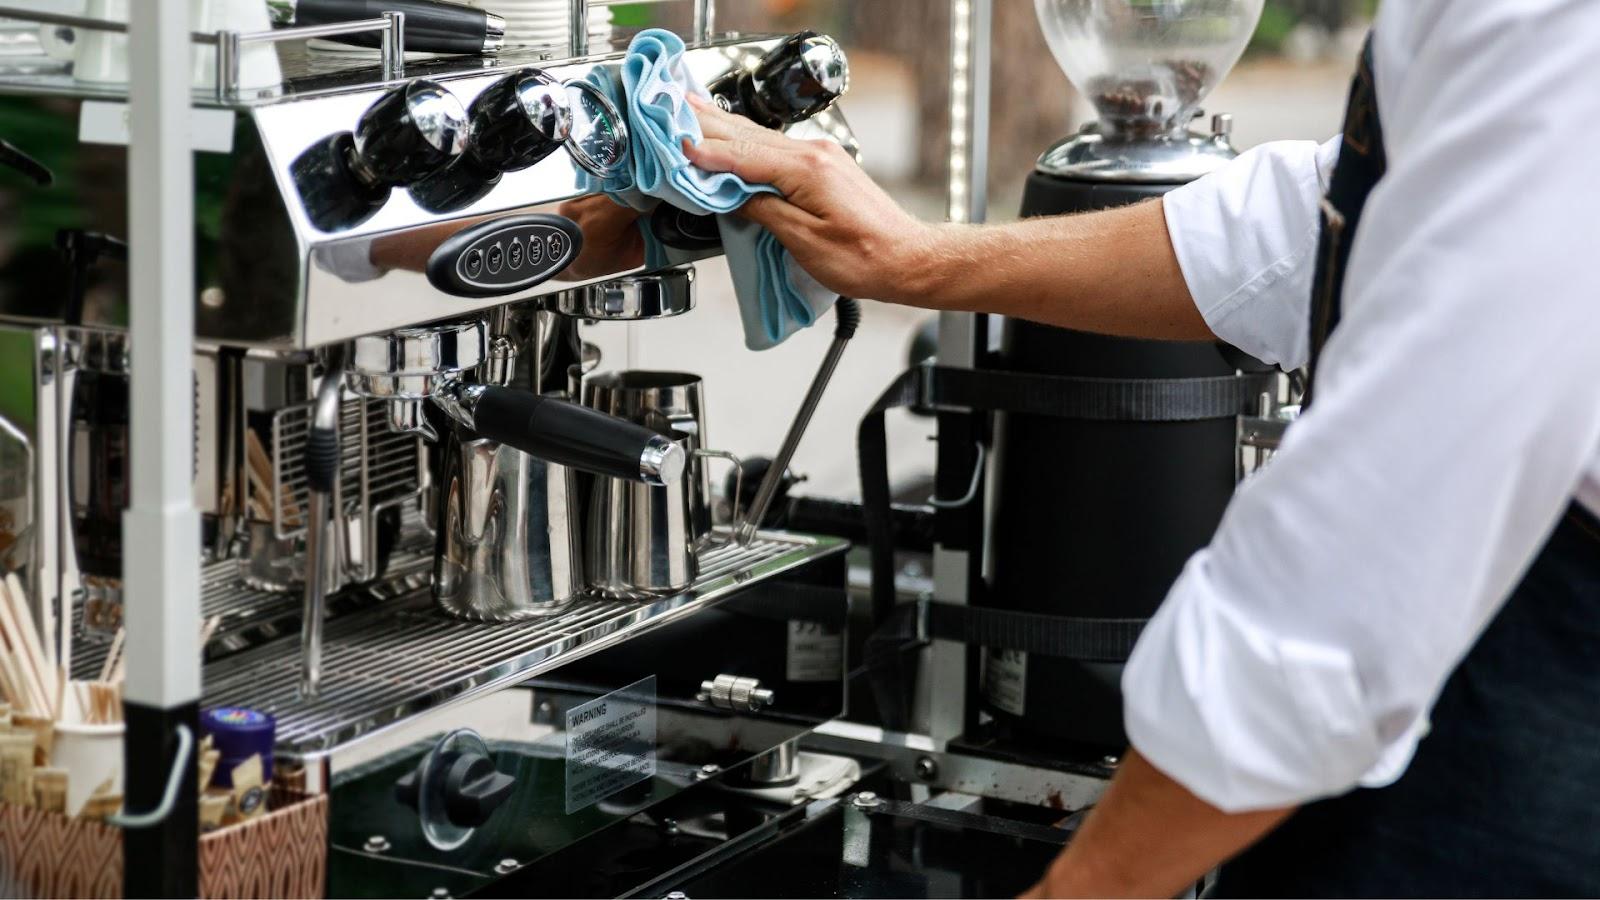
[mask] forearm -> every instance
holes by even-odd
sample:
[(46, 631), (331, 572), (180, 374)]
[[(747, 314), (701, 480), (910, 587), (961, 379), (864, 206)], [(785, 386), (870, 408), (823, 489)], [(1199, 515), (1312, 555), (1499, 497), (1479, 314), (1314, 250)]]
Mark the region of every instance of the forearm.
[(1153, 201), (1126, 208), (1079, 215), (1032, 219), (1003, 225), (938, 227), (926, 243), (921, 276), (904, 282), (905, 290), (890, 290), (894, 302), (940, 309), (995, 313), (1078, 330), (1137, 337), (1179, 340), (1215, 339), (1190, 294), (1169, 237), (1162, 203)]
[(1171, 897), (1197, 881), (1212, 868), (1243, 850), (1282, 821), (1293, 808), (1227, 814), (1202, 800), (1152, 766), (1136, 751), (1130, 749), (1105, 795), (1071, 842), (1028, 897)]

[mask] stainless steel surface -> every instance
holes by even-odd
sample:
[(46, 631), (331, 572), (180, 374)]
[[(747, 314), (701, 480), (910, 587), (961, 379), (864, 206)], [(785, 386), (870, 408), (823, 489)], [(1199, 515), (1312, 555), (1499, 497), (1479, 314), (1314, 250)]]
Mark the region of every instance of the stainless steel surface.
[(441, 325), (402, 329), (385, 334), (369, 335), (357, 338), (350, 345), (346, 382), (350, 389), (360, 395), (388, 401), (391, 409), (390, 424), (394, 430), (419, 434), (431, 440), (438, 437), (422, 412), (419, 402), (435, 396), (462, 375), (475, 369), (485, 361), (489, 354), (487, 329), (484, 320), (473, 319)]
[(585, 573), (592, 590), (601, 596), (622, 599), (640, 599), (679, 592), (694, 582), (699, 572), (699, 544), (713, 538), (696, 539), (690, 507), (694, 477), (680, 479), (678, 485), (658, 486), (616, 478), (597, 477), (591, 489), (585, 539)]
[(753, 538), (772, 501), (805, 432), (849, 342), (849, 337), (836, 337), (831, 343), (818, 372), (808, 390), (784, 440), (766, 473), (742, 525), (737, 532), (737, 538), (742, 544)]
[(793, 782), (801, 774), (800, 745), (799, 738), (778, 745), (771, 750), (757, 756), (742, 770), (744, 776), (742, 783), (754, 786), (779, 785)]
[(455, 616), (480, 621), (509, 621), (554, 614), (581, 596), (585, 586), (580, 525), (576, 516), (581, 507), (576, 472), (490, 440), (450, 441), (446, 449), (440, 552), (435, 562), (433, 592), (438, 604)]
[[(573, 212), (566, 202), (595, 190), (585, 164), (602, 169), (617, 162), (584, 151), (584, 140), (568, 140), (568, 153), (556, 153), (527, 168), (504, 173), (477, 198), (444, 212), (430, 212), (399, 187), (376, 199), (359, 220), (318, 217), (331, 231), (315, 225), (296, 177), (295, 162), (354, 126), (366, 110), (397, 85), (370, 60), (307, 53), (299, 43), (277, 44), (284, 82), (220, 100), (203, 91), (194, 96), (197, 132), (208, 140), (195, 173), (195, 196), (207, 227), (196, 236), (197, 259), (201, 260), (195, 315), (198, 339), (211, 344), (283, 350), (315, 348), (358, 337), (468, 315), (509, 303), (563, 292), (645, 270), (644, 256), (593, 254), (524, 293), (505, 297), (456, 297), (436, 290), (423, 270), (434, 248), (466, 225), (499, 214)], [(125, 149), (111, 137), (104, 143), (75, 142), (48, 148), (51, 167), (97, 184), (95, 196), (15, 183), (0, 186), (0, 198), (20, 209), (36, 203), (69, 203), (84, 228), (126, 239), (125, 224), (102, 210), (126, 190)], [(113, 118), (126, 93), (114, 86), (82, 84), (65, 75), (0, 75), (0, 112), (76, 135), (86, 104), (112, 104), (99, 112)], [(582, 80), (599, 67), (618, 67), (621, 54), (552, 63), (541, 51), (513, 51), (493, 58), (455, 57), (413, 62), (409, 74), (427, 76), (467, 106), (490, 85), (530, 66), (558, 81)], [(773, 39), (725, 38), (685, 54), (685, 67), (702, 83), (761, 57)], [(0, 272), (0, 321), (60, 321), (65, 311), (20, 272)], [(85, 308), (85, 324), (120, 329), (125, 323), (125, 296), (118, 280), (95, 271), (105, 296)], [(848, 126), (836, 108), (788, 129), (797, 138), (829, 139), (853, 146)], [(722, 252), (718, 249), (670, 250), (650, 267), (682, 264)], [(56, 253), (47, 235), (18, 249), (44, 255)], [(615, 141), (589, 141), (590, 151)]]
[(631, 370), (589, 376), (584, 383), (582, 400), (585, 405), (665, 433), (684, 435), (683, 447), (689, 454), (687, 480), (693, 481), (689, 503), (690, 526), (693, 538), (697, 539), (709, 533), (712, 526), (710, 478), (703, 465), (693, 457), (693, 452), (709, 447), (706, 429), (704, 387), (700, 376), (682, 372)]
[(772, 533), (745, 548), (725, 544), (702, 559), (702, 575), (687, 592), (645, 603), (625, 603), (596, 599), (581, 599), (559, 615), (508, 624), (482, 624), (456, 620), (434, 609), (425, 590), (406, 599), (355, 612), (330, 622), (325, 638), (326, 687), (318, 698), (298, 698), (293, 678), (298, 666), (296, 642), (280, 641), (218, 661), (207, 667), (205, 705), (245, 704), (275, 715), (280, 755), (299, 761), (319, 756), (424, 711), (494, 691), (712, 605), (732, 591), (845, 549), (843, 540)]
[(1095, 181), (1179, 184), (1194, 180), (1224, 165), (1237, 155), (1225, 132), (1209, 135), (1193, 134), (1185, 127), (1171, 133), (1134, 140), (1114, 139), (1093, 130), (1086, 130), (1051, 147), (1042, 154), (1037, 164), (1038, 171), (1059, 177)]
[(553, 306), (559, 313), (584, 319), (629, 321), (665, 318), (679, 315), (695, 308), (693, 286), (695, 271), (691, 264), (676, 268), (627, 277), (567, 292), (556, 297)]

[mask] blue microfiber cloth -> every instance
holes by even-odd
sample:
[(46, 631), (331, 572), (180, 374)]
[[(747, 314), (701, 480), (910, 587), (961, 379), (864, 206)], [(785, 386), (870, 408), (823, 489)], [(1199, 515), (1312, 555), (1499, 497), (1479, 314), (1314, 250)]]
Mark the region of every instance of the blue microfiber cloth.
[(596, 68), (588, 78), (627, 113), (630, 151), (627, 170), (605, 180), (585, 176), (584, 189), (605, 192), (619, 202), (642, 211), (651, 209), (657, 199), (692, 213), (716, 213), (740, 308), (747, 346), (753, 350), (769, 349), (817, 320), (838, 298), (804, 271), (771, 233), (757, 224), (730, 214), (757, 193), (778, 193), (772, 185), (751, 185), (734, 174), (705, 172), (693, 166), (681, 151), (684, 139), (697, 145), (704, 136), (686, 95), (710, 96), (683, 64), (684, 43), (678, 36), (662, 29), (649, 29), (635, 36), (621, 67), (621, 84), (607, 67)]

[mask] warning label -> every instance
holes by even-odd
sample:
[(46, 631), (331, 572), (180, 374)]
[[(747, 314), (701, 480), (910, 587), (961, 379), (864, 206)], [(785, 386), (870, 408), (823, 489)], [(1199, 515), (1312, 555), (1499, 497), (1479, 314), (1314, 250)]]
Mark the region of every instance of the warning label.
[(982, 672), (982, 687), (984, 695), (993, 706), (1005, 712), (1018, 716), (1025, 715), (1027, 658), (1025, 652), (1008, 649), (997, 650), (985, 648)]
[(790, 682), (838, 682), (843, 677), (843, 636), (839, 628), (812, 621), (790, 620), (788, 625), (786, 665), (786, 680)]
[(590, 806), (623, 789), (653, 777), (656, 770), (656, 678), (652, 676), (570, 710), (566, 713), (565, 807), (568, 814)]

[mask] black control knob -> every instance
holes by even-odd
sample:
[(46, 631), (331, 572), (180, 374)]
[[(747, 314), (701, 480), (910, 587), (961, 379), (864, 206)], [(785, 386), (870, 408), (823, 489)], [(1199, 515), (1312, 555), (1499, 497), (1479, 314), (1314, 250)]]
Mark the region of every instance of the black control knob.
[[(442, 802), (444, 815), (450, 823), (460, 828), (476, 828), (486, 823), (492, 814), (511, 794), (515, 786), (515, 779), (496, 770), (493, 760), (482, 754), (467, 750), (448, 750), (436, 760), (426, 760), (415, 770), (401, 777), (395, 784), (395, 796), (401, 803), (420, 810), (422, 790), (436, 791)], [(424, 779), (434, 779), (434, 784), (424, 784)]]
[(469, 129), (467, 114), (459, 99), (443, 86), (431, 81), (419, 79), (391, 91), (366, 110), (357, 122), (353, 134), (353, 153), (349, 162), (355, 175), (366, 183), (395, 186), (413, 183), (439, 170), (461, 155), (467, 144)]
[(471, 137), (468, 152), (484, 168), (497, 172), (519, 170), (536, 164), (560, 147), (570, 134), (573, 119), (568, 92), (563, 84), (538, 69), (525, 68), (492, 84), (476, 97), (469, 108)]
[(721, 106), (769, 128), (779, 128), (805, 120), (825, 110), (849, 88), (848, 63), (842, 49), (832, 38), (812, 31), (802, 31), (787, 38), (766, 54), (754, 69), (730, 72), (713, 82), (708, 89)]

